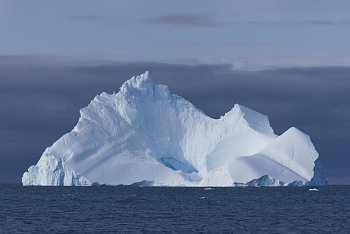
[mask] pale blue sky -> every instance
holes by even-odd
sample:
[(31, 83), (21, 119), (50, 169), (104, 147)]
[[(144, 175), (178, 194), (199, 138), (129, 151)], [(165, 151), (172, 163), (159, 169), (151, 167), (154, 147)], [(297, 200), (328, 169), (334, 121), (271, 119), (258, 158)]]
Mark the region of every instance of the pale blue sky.
[(333, 65), (350, 65), (350, 17), (348, 13), (350, 8), (350, 1), (209, 1), (62, 1), (32, 1), (0, 0), (0, 55), (25, 55), (54, 56), (78, 60), (149, 61), (176, 63), (230, 63), (239, 68), (257, 69), (267, 67)]

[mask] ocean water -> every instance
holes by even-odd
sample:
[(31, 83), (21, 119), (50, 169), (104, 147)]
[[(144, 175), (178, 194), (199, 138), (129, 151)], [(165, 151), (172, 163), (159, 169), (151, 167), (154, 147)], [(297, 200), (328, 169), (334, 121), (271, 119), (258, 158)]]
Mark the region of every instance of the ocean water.
[(117, 186), (113, 187), (106, 186), (96, 187), (24, 187), (17, 185), (0, 185), (0, 233), (85, 233), (166, 232), (189, 233), (195, 232), (230, 233), (350, 233), (350, 186), (331, 186), (321, 187), (318, 192), (311, 192), (306, 188), (290, 188), (286, 187), (274, 188), (215, 188), (208, 190), (201, 188), (142, 187)]

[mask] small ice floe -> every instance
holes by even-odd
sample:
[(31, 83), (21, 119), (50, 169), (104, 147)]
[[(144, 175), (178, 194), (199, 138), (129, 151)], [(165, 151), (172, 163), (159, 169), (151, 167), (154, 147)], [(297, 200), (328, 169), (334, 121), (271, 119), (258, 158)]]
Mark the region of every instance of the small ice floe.
[(205, 190), (214, 190), (214, 189), (210, 187), (206, 187), (206, 188), (203, 189)]
[(208, 199), (208, 197), (200, 197), (201, 200)]
[(307, 191), (320, 191), (316, 188), (311, 188)]

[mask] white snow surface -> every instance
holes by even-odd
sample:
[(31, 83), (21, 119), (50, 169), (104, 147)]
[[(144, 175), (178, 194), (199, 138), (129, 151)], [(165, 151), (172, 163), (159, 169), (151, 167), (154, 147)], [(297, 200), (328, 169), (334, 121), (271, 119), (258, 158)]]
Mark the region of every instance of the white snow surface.
[[(95, 97), (87, 107), (81, 109), (79, 121), (72, 131), (66, 134), (45, 150), (37, 164), (29, 168), (22, 178), (23, 185), (90, 185), (94, 183), (113, 185), (123, 184), (127, 185), (145, 181), (160, 186), (232, 186), (235, 181), (245, 183), (265, 175), (270, 175), (275, 179), (289, 183), (295, 181), (309, 182), (313, 177), (315, 164), (318, 155), (309, 137), (295, 128), (291, 128), (280, 136), (275, 135), (266, 116), (237, 104), (229, 112), (217, 119), (210, 118), (188, 101), (168, 91), (167, 86), (154, 84), (149, 72), (125, 81), (118, 93), (109, 94), (103, 93)], [(323, 172), (317, 174), (324, 176)], [(326, 181), (320, 179), (313, 181)]]

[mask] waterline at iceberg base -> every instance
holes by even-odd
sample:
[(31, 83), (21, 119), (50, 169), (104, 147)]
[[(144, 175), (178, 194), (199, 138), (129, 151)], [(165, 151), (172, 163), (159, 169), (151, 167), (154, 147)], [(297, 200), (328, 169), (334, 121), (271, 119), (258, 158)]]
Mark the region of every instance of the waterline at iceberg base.
[(210, 118), (188, 101), (181, 97), (170, 93), (167, 86), (153, 83), (151, 75), (147, 72), (124, 82), (118, 93), (108, 94), (104, 92), (94, 98), (88, 106), (80, 110), (80, 118), (74, 129), (57, 140), (52, 146), (47, 148), (36, 165), (31, 166), (22, 178), (23, 185), (64, 186), (88, 186), (94, 184), (121, 185), (144, 184), (158, 186), (234, 186), (236, 182), (256, 186), (297, 185), (325, 185), (327, 181), (318, 158), (318, 154), (308, 136), (294, 127), (290, 128), (280, 136), (276, 135), (270, 125), (267, 116), (237, 104), (229, 112), (217, 119)]

